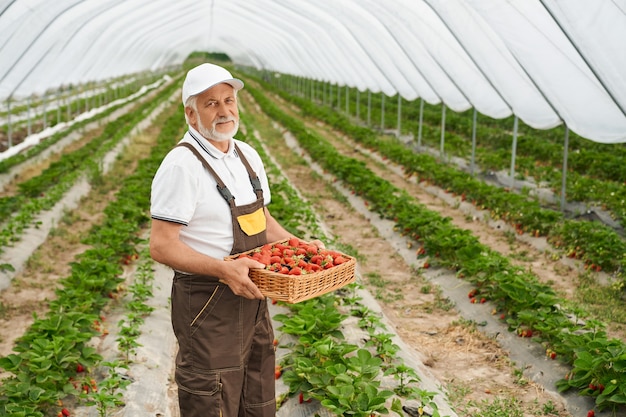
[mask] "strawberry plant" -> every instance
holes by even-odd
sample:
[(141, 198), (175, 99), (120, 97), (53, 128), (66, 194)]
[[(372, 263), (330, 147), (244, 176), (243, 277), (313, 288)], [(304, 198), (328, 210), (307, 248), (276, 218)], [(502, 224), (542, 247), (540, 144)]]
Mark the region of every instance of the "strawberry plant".
[[(587, 332), (597, 335), (600, 346), (596, 350), (604, 351), (613, 343), (623, 346), (623, 341), (607, 341), (605, 333), (595, 331), (593, 322), (581, 323), (569, 320), (568, 312), (563, 306), (568, 304), (558, 298), (549, 286), (539, 283), (536, 277), (529, 272), (513, 267), (508, 259), (479, 243), (476, 238), (456, 228), (445, 219), (437, 219), (437, 215), (418, 204), (408, 195), (369, 171), (363, 164), (340, 154), (322, 137), (305, 128), (303, 124), (289, 117), (263, 96), (259, 95), (251, 88), (254, 97), (274, 120), (286, 126), (315, 161), (342, 180), (354, 193), (369, 201), (371, 207), (384, 217), (395, 221), (398, 229), (407, 235), (421, 241), (426, 251), (438, 265), (451, 268), (461, 273), (479, 288), (483, 297), (491, 299), (498, 310), (506, 312), (507, 322), (512, 330), (523, 329), (539, 342), (548, 342), (559, 354), (559, 358), (572, 365), (576, 374), (578, 362), (572, 361), (583, 351), (590, 351), (585, 341)], [(539, 215), (533, 229), (545, 231), (546, 226), (554, 222)], [(621, 379), (621, 372), (608, 364), (604, 358), (608, 374), (618, 381)], [(558, 327), (543, 326), (541, 334), (531, 327), (540, 322), (563, 325)], [(607, 400), (606, 406), (616, 406), (622, 403), (620, 397), (616, 396), (616, 401)], [(418, 222), (427, 216), (435, 219), (424, 225)], [(540, 215), (541, 209), (532, 208)], [(403, 154), (411, 154), (404, 149)], [(303, 107), (308, 105), (302, 100)], [(621, 254), (614, 257), (621, 259)]]
[[(435, 393), (424, 392), (411, 385), (419, 381), (413, 370), (414, 380), (403, 379), (404, 388), (396, 392), (380, 388), (380, 380), (393, 366), (397, 366), (397, 347), (386, 333), (378, 335), (374, 328), (384, 327), (379, 317), (360, 303), (360, 299), (353, 290), (357, 285), (349, 285), (336, 292), (295, 304), (289, 304), (291, 314), (278, 314), (273, 317), (282, 324), (280, 328), (283, 333), (291, 335), (297, 341), (283, 345), (291, 349), (279, 366), (281, 370), (275, 375), (288, 385), (290, 394), (299, 396), (301, 402), (313, 399), (328, 399), (324, 405), (336, 413), (349, 406), (344, 415), (359, 415), (388, 414), (390, 404), (391, 410), (401, 415), (400, 400), (391, 397), (406, 392), (408, 398), (420, 399), (423, 404), (429, 404), (434, 411), (433, 415), (438, 416), (437, 405), (433, 400)], [(298, 207), (298, 216), (306, 227), (290, 218), (284, 219), (296, 230), (314, 231), (314, 236), (323, 236), (315, 217), (310, 214), (310, 208), (302, 202), (299, 196), (286, 182), (280, 194), (273, 194), (272, 209), (276, 217), (283, 215), (281, 208), (287, 207), (286, 213), (292, 212), (294, 207)], [(367, 332), (375, 341), (363, 348), (347, 343), (339, 327), (347, 315), (340, 313), (336, 305), (340, 303), (349, 308), (350, 315), (360, 317), (362, 323), (368, 326)], [(338, 381), (332, 373), (343, 369), (355, 368), (352, 386), (340, 376)], [(341, 396), (354, 391), (361, 392), (350, 405)], [(271, 161), (265, 160), (268, 171), (282, 178), (282, 172), (274, 169)], [(403, 367), (402, 374), (408, 374), (408, 367)], [(348, 357), (355, 357), (347, 363)], [(375, 353), (368, 352), (372, 347)]]
[[(107, 411), (124, 404), (123, 399), (123, 391), (132, 381), (116, 370), (121, 369), (128, 369), (127, 365), (114, 361), (112, 362), (102, 362), (101, 365), (105, 370), (105, 376), (97, 387), (90, 386), (82, 391), (81, 397), (85, 402), (86, 405), (95, 405), (100, 417), (107, 417)], [(96, 381), (89, 381), (94, 385)]]
[[(69, 395), (77, 396), (83, 389), (75, 376), (78, 372), (77, 363), (88, 369), (96, 366), (102, 359), (93, 349), (86, 346), (94, 336), (105, 336), (100, 323), (100, 310), (110, 301), (109, 294), (120, 290), (122, 268), (119, 260), (127, 254), (135, 251), (134, 245), (140, 241), (135, 234), (147, 219), (146, 210), (148, 204), (145, 196), (149, 195), (150, 180), (165, 151), (171, 147), (171, 137), (177, 136), (180, 130), (180, 113), (169, 119), (169, 127), (162, 130), (159, 141), (148, 158), (140, 161), (134, 174), (124, 180), (122, 187), (105, 211), (105, 227), (94, 227), (87, 240), (92, 246), (79, 255), (71, 265), (71, 274), (59, 282), (63, 286), (56, 291), (57, 298), (51, 301), (45, 318), (35, 317), (35, 321), (15, 347), (15, 353), (0, 359), (0, 365), (10, 376), (5, 378), (0, 386), (0, 411), (5, 410), (30, 416), (35, 416), (57, 403), (62, 398)], [(89, 377), (81, 374), (81, 379)]]

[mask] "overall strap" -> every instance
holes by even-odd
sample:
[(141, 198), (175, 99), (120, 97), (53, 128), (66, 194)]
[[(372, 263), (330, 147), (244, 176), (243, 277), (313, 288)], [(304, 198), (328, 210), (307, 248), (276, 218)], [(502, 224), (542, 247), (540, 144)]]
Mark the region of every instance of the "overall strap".
[(217, 188), (220, 193), (225, 200), (229, 205), (234, 206), (234, 200), (235, 198), (228, 189), (222, 180), (215, 171), (206, 161), (200, 154), (194, 146), (188, 143), (183, 142), (175, 146), (183, 146), (191, 150), (204, 166), (213, 176), (217, 183)]
[(254, 172), (249, 163), (243, 154), (243, 153), (239, 148), (235, 142), (234, 146), (236, 151), (247, 170), (251, 184), (254, 190), (257, 197), (258, 198), (262, 197), (263, 192), (260, 180), (259, 181), (258, 175)]

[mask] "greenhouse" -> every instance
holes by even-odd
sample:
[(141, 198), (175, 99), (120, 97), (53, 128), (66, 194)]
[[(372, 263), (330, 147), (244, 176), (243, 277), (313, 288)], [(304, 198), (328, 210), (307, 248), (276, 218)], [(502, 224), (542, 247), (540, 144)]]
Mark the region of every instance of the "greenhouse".
[[(5, 0), (0, 7), (0, 416), (95, 416), (230, 417), (399, 416), (496, 417), (541, 416), (626, 416), (626, 52), (626, 0), (234, 0), (230, 1)], [(259, 339), (266, 339), (271, 355), (257, 360)], [(260, 316), (270, 323), (259, 331)]]

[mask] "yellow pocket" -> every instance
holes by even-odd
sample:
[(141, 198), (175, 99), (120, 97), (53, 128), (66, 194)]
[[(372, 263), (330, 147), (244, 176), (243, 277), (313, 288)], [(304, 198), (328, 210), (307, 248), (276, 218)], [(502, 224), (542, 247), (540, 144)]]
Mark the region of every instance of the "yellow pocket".
[(266, 219), (263, 208), (259, 208), (259, 209), (252, 213), (243, 215), (237, 217), (237, 220), (242, 230), (249, 236), (255, 235), (262, 232), (266, 229)]

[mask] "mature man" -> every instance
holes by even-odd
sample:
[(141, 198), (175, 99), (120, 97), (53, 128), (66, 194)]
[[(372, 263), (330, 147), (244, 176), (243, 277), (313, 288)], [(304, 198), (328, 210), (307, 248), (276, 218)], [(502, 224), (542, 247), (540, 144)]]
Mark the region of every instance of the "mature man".
[(244, 85), (221, 66), (205, 63), (188, 71), (181, 90), (188, 130), (178, 145), (167, 154), (153, 179), (151, 201), (152, 227), (150, 241), (151, 257), (174, 270), (171, 301), (172, 324), (179, 346), (175, 373), (182, 417), (261, 417), (274, 416), (276, 411), (274, 370), (275, 364), (274, 337), (266, 300), (248, 275), (250, 268), (263, 268), (263, 264), (250, 259), (224, 261), (224, 256), (249, 250), (266, 243), (293, 237), (271, 215), (266, 206), (270, 201), (270, 191), (263, 163), (257, 152), (249, 145), (233, 138), (239, 127), (237, 93)]

